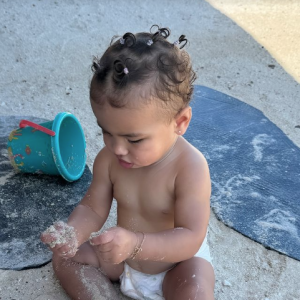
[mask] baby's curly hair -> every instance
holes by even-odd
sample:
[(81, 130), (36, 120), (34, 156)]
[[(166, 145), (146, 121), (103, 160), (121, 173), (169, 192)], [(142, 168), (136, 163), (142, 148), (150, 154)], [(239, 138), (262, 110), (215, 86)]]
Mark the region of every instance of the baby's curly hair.
[[(109, 47), (100, 59), (95, 58), (93, 62), (92, 69), (94, 73), (91, 83), (90, 96), (91, 100), (101, 105), (108, 101), (111, 106), (119, 108), (126, 107), (129, 101), (125, 94), (131, 91), (139, 91), (148, 102), (154, 97), (160, 99), (160, 104), (167, 109), (169, 117), (173, 117), (185, 107), (189, 105), (193, 92), (193, 83), (196, 79), (196, 75), (192, 67), (190, 57), (185, 50), (181, 50), (188, 41), (183, 34), (176, 42), (171, 43), (167, 40), (171, 31), (167, 28), (160, 28), (156, 25), (152, 25), (149, 33), (143, 32), (135, 34), (127, 33), (117, 41), (113, 38)], [(157, 28), (156, 33), (151, 33), (153, 27)]]

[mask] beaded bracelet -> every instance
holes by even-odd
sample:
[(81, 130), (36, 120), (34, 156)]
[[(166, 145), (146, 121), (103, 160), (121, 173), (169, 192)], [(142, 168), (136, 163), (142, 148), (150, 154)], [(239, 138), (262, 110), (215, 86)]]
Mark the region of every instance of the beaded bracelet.
[(145, 236), (144, 232), (140, 232), (143, 234), (143, 238), (141, 243), (139, 247), (138, 244), (139, 241), (138, 236), (137, 237), (138, 240), (136, 245), (130, 257), (130, 259), (134, 260), (138, 254), (142, 251), (142, 247), (145, 240)]

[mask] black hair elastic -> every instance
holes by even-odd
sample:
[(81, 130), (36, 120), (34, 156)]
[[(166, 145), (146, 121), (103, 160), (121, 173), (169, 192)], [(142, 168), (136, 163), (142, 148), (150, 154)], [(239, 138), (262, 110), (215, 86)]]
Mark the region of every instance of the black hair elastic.
[(101, 70), (101, 66), (97, 59), (98, 58), (94, 58), (93, 64), (92, 64), (91, 68), (93, 72), (99, 72)]
[(187, 43), (188, 42), (186, 38), (185, 39), (185, 35), (181, 35), (178, 40), (174, 42), (174, 45), (178, 45), (182, 43), (183, 42), (185, 43), (181, 46), (180, 47), (181, 50)]

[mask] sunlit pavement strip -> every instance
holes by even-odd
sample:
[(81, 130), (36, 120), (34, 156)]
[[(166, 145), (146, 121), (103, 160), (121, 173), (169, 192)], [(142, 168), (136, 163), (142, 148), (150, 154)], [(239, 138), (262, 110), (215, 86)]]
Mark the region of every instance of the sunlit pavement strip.
[(272, 56), (276, 59), (278, 63), (300, 83), (300, 4), (299, 0), (253, 0), (249, 1), (245, 0), (205, 0), (214, 7), (230, 18), (246, 31), (259, 43), (265, 47)]

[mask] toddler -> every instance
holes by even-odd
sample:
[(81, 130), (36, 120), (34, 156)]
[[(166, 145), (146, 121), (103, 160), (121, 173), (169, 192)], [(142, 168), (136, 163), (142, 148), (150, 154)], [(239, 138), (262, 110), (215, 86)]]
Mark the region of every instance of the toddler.
[[(189, 104), (192, 96), (195, 77), (190, 58), (186, 51), (182, 49), (187, 42), (184, 35), (174, 42), (167, 41), (171, 30), (156, 26), (151, 27), (150, 33), (143, 32), (135, 34), (127, 33), (119, 39), (113, 41), (100, 59), (95, 58), (92, 68), (94, 73), (90, 87), (90, 100), (92, 109), (103, 134), (105, 146), (96, 157), (93, 169), (93, 180), (85, 196), (71, 214), (67, 222), (56, 222), (40, 236), (42, 241), (50, 246), (53, 253), (53, 269), (62, 286), (72, 299), (119, 299), (111, 282), (119, 281), (122, 293), (134, 299), (177, 300), (214, 299), (214, 274), (207, 242), (207, 230), (209, 219), (211, 186), (208, 165), (203, 155), (182, 137), (188, 128), (192, 114)], [(113, 198), (117, 201), (117, 225), (104, 232), (99, 232), (109, 215)]]

